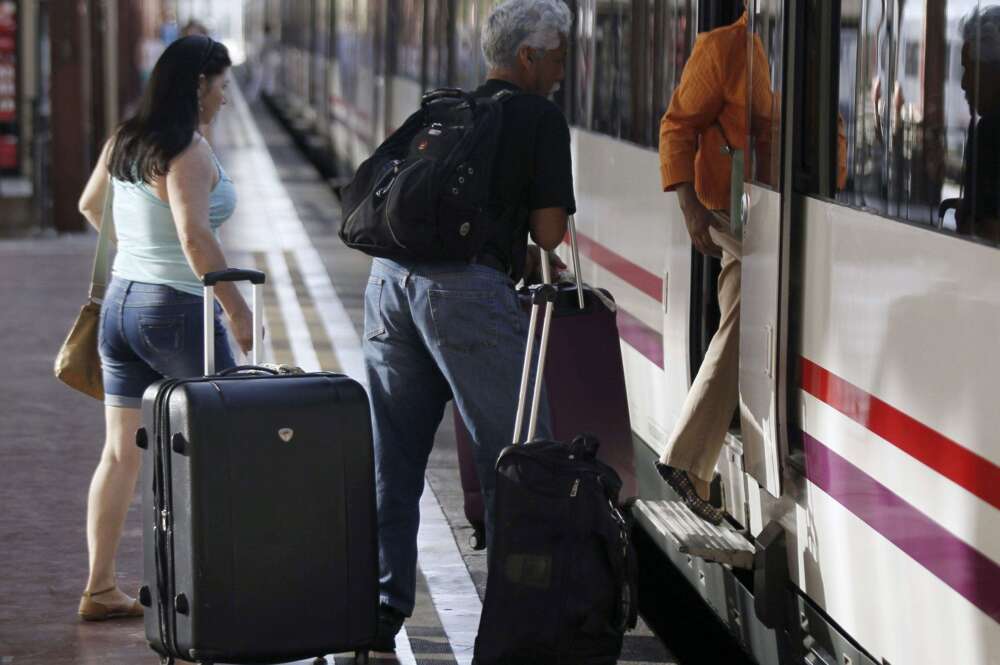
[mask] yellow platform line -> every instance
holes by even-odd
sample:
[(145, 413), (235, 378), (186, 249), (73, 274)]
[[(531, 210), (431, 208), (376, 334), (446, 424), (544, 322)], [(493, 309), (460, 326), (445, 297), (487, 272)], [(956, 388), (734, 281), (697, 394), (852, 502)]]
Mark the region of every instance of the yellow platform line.
[[(273, 363), (294, 365), (294, 360), (280, 308), (278, 304), (276, 290), (265, 287), (263, 291), (263, 302), (264, 316), (268, 326), (266, 334), (270, 339), (270, 347), (274, 354)], [(267, 272), (267, 258), (265, 252), (253, 252), (253, 261), (257, 269)]]
[(291, 280), (311, 338), (313, 342), (314, 350), (320, 363), (320, 367), (325, 371), (342, 372), (331, 340), (316, 309), (315, 303), (302, 275), (295, 253), (291, 251), (285, 251), (285, 258)]

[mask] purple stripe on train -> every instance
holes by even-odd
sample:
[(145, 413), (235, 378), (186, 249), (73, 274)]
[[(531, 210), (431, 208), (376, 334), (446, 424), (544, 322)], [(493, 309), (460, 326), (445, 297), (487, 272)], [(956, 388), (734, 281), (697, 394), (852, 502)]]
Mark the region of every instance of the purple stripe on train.
[(663, 335), (618, 306), (617, 311), (617, 323), (621, 338), (628, 344), (658, 367), (663, 369), (664, 363)]
[[(806, 455), (807, 478), (813, 483), (993, 619), (1000, 622), (1000, 566), (989, 558), (935, 522), (870, 476), (803, 431), (802, 437)], [(982, 510), (992, 509), (984, 504)]]

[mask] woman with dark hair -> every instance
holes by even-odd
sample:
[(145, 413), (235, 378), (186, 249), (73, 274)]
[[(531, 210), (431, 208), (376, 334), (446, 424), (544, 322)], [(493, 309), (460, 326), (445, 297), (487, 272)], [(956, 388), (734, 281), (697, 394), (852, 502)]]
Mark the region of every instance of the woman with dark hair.
[[(210, 123), (226, 100), (227, 71), (231, 63), (226, 47), (206, 36), (188, 36), (173, 42), (158, 59), (135, 115), (121, 124), (104, 148), (79, 202), (80, 211), (95, 228), (100, 226), (104, 199), (110, 181), (117, 252), (102, 309), (99, 342), (105, 393), (106, 441), (89, 490), (87, 524), (89, 576), (78, 612), (85, 621), (143, 615), (140, 604), (117, 588), (114, 558), (134, 490), (141, 459), (133, 438), (141, 422), (141, 397), (148, 386), (162, 377), (198, 376), (202, 370), (203, 302), (200, 275), (228, 267), (217, 237), (218, 227), (234, 212), (236, 190), (197, 127)], [(218, 370), (235, 365), (220, 315), (224, 309), (238, 346), (246, 352), (252, 343), (252, 315), (245, 301), (232, 283), (217, 285), (215, 357)]]

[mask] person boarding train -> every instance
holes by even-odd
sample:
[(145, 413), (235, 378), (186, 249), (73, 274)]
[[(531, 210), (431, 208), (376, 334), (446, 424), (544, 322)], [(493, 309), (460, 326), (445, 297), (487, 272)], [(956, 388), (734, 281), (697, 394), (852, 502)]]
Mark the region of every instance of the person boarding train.
[[(659, 148), (663, 191), (676, 191), (692, 244), (701, 253), (723, 258), (717, 293), (722, 317), (682, 408), (681, 414), (664, 453), (655, 464), (659, 473), (695, 514), (713, 523), (721, 523), (724, 514), (709, 502), (709, 486), (738, 399), (740, 280), (740, 257), (716, 244), (712, 231), (725, 231), (715, 212), (730, 213), (731, 151), (746, 148), (748, 105), (750, 109), (751, 131), (758, 139), (757, 154), (765, 156), (769, 150), (760, 148), (768, 138), (772, 93), (767, 74), (769, 68), (762, 45), (756, 35), (748, 48), (748, 15), (746, 10), (736, 23), (699, 35), (661, 124)], [(755, 74), (751, 82), (747, 82), (750, 56)]]

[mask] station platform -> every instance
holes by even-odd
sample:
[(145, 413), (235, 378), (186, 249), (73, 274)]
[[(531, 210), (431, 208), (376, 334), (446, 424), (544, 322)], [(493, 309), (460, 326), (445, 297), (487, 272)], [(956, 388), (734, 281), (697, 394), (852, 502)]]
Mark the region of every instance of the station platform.
[[(75, 613), (86, 574), (85, 502), (89, 482), (100, 455), (104, 429), (102, 405), (63, 386), (52, 375), (52, 360), (85, 297), (96, 234), (83, 234), (0, 241), (0, 329), (5, 361), (0, 393), (0, 665), (42, 662), (46, 665), (155, 663), (159, 660), (146, 644), (142, 620), (83, 623)], [(263, 360), (362, 376), (359, 334), (363, 324), (363, 295), (370, 259), (343, 246), (336, 235), (340, 213), (338, 199), (259, 102), (248, 104), (233, 84), (233, 98), (221, 114), (212, 139), (221, 161), (238, 188), (239, 203), (234, 217), (223, 227), (222, 242), (231, 266), (260, 268), (268, 273), (264, 311), (267, 331)], [(417, 608), (397, 640), (397, 660), (411, 665), (470, 664), (486, 577), (484, 552), (472, 550), (467, 542), (472, 531), (465, 520), (450, 413), (446, 413), (429, 465), (421, 510)], [(134, 596), (141, 582), (141, 530), (138, 494), (129, 513), (118, 555), (119, 587)], [(647, 665), (678, 662), (643, 623), (627, 636), (620, 665)], [(330, 656), (327, 663), (351, 663), (347, 656)]]

